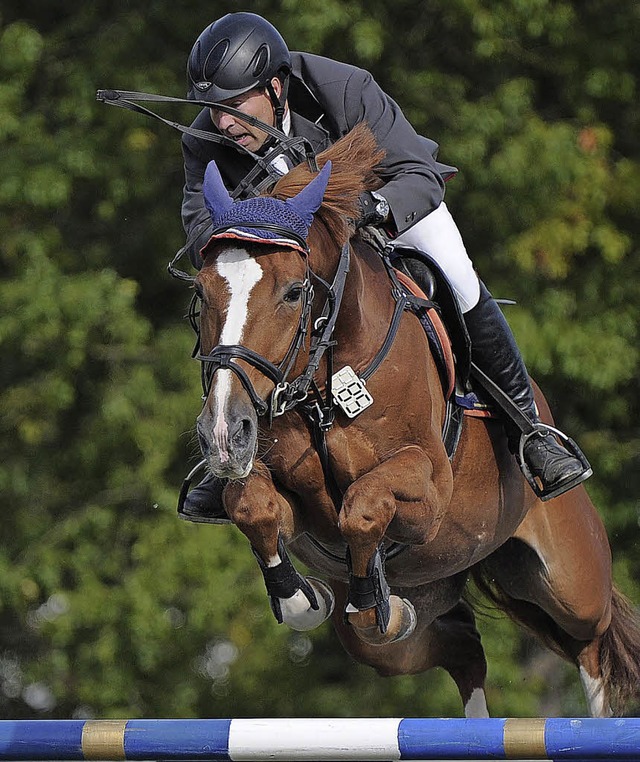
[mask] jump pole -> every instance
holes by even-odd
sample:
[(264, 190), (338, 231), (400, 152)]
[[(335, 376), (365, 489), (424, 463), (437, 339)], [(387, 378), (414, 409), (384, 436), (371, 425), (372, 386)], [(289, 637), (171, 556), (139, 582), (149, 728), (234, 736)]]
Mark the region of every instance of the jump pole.
[(0, 720), (0, 759), (31, 762), (46, 760), (87, 760), (106, 761), (129, 760), (211, 760), (305, 762), (340, 762), (348, 760), (367, 762), (406, 760), (541, 760), (585, 762), (600, 760), (640, 760), (640, 718), (598, 719), (454, 719), (339, 718), (331, 719), (89, 720)]

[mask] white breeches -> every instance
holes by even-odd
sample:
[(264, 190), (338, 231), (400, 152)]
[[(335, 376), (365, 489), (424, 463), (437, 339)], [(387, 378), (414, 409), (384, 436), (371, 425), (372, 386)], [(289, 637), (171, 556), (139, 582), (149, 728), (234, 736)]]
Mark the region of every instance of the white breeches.
[(462, 312), (466, 313), (476, 305), (479, 299), (480, 289), (478, 277), (474, 269), (457, 226), (446, 205), (443, 201), (439, 207), (396, 238), (393, 242), (415, 248), (429, 255), (440, 267), (450, 281), (457, 296)]

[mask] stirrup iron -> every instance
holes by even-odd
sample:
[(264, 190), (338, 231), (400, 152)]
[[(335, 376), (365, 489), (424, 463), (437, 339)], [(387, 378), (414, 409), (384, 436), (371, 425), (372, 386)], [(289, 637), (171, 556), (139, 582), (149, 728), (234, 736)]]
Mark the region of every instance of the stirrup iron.
[[(540, 500), (547, 501), (571, 489), (584, 481), (591, 476), (593, 472), (590, 464), (580, 447), (573, 439), (558, 429), (548, 424), (540, 423), (532, 423), (529, 431), (523, 431), (520, 438), (518, 452), (518, 459), (521, 470), (531, 488)], [(524, 448), (529, 439), (539, 435), (552, 434), (559, 438), (568, 453), (579, 461), (583, 468), (582, 472), (571, 480), (563, 482), (556, 488), (545, 489), (539, 485), (524, 458)]]

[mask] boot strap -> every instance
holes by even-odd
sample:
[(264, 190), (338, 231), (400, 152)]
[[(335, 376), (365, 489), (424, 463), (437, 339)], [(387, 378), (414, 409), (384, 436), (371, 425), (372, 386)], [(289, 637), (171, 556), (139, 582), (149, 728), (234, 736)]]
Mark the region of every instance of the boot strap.
[(530, 419), (512, 399), (490, 378), (472, 361), (470, 370), (473, 377), (477, 380), (480, 385), (500, 408), (514, 425), (520, 430), (521, 434), (530, 435), (538, 432), (537, 428), (538, 424), (534, 424)]

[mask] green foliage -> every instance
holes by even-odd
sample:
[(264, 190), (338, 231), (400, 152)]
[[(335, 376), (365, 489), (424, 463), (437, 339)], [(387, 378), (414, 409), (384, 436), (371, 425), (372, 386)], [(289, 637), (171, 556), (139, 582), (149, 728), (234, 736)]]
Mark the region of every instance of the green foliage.
[[(0, 531), (0, 704), (4, 717), (456, 715), (462, 710), (451, 679), (442, 672), (384, 680), (346, 658), (328, 625), (310, 634), (291, 633), (275, 624), (247, 541), (233, 528), (185, 526), (175, 518), (174, 507), (179, 480), (197, 455), (191, 432), (199, 403), (198, 369), (189, 359), (192, 337), (182, 319), (189, 293), (166, 276), (165, 265), (182, 242), (179, 214), (182, 172), (177, 134), (136, 115), (95, 103), (95, 89), (110, 87), (182, 95), (185, 55), (212, 13), (199, 3), (49, 2), (7, 0), (0, 15), (0, 137), (3, 159), (0, 181), (0, 487), (5, 509)], [(483, 278), (496, 295), (519, 300), (507, 311), (532, 372), (546, 390), (558, 420), (584, 447), (597, 473), (588, 485), (611, 534), (617, 584), (635, 600), (640, 598), (637, 548), (640, 440), (637, 393), (640, 295), (638, 198), (640, 193), (637, 2), (607, 0), (393, 0), (346, 0), (254, 0), (249, 9), (269, 16), (292, 46), (368, 67), (421, 131), (441, 142), (441, 159), (461, 167), (446, 196)], [(585, 711), (574, 671), (543, 651), (505, 618), (482, 615), (479, 621), (489, 659), (488, 699), (494, 715), (580, 714)], [(239, 9), (234, 2), (222, 2), (215, 14)]]

